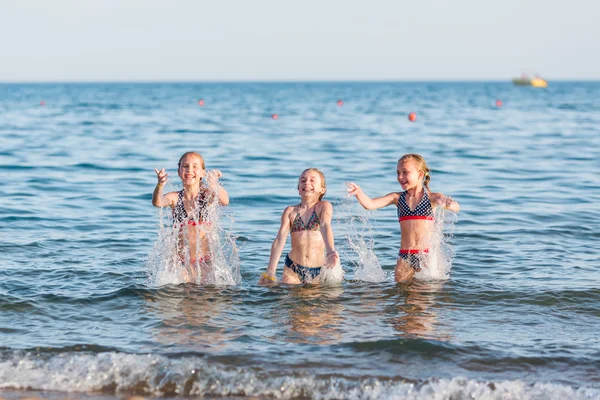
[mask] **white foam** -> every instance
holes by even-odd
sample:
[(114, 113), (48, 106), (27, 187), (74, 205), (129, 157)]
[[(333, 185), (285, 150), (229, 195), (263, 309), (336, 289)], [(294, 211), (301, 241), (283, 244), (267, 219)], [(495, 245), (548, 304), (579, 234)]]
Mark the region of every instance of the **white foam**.
[(517, 400), (538, 399), (552, 400), (575, 399), (600, 399), (600, 390), (589, 388), (576, 388), (566, 385), (542, 382), (528, 383), (517, 380), (490, 382), (458, 377), (447, 379), (432, 378), (417, 382), (407, 381), (399, 377), (390, 379), (344, 377), (340, 374), (315, 375), (305, 370), (301, 372), (287, 371), (278, 372), (258, 370), (249, 366), (236, 366), (214, 363), (199, 357), (169, 358), (157, 355), (139, 355), (110, 352), (93, 354), (82, 352), (39, 355), (33, 352), (15, 351), (7, 359), (6, 352), (0, 362), (0, 389), (73, 392), (86, 393), (99, 392), (119, 394), (140, 393), (149, 396), (201, 396), (205, 397), (250, 396), (284, 399), (293, 398), (336, 399), (390, 399), (397, 398), (413, 400), (420, 399), (438, 400), (445, 399)]
[(342, 283), (344, 278), (345, 272), (342, 267), (339, 261), (331, 268), (324, 267), (321, 269), (320, 278), (321, 283), (325, 285), (338, 285)]
[(359, 211), (359, 215), (356, 216), (354, 200), (347, 198), (342, 200), (336, 208), (337, 219), (340, 223), (340, 230), (345, 240), (344, 245), (338, 247), (346, 249), (345, 254), (352, 258), (358, 258), (354, 272), (354, 278), (358, 280), (369, 282), (381, 282), (386, 280), (386, 275), (381, 266), (374, 252), (374, 246), (373, 231), (369, 219), (370, 214), (364, 211)]
[(415, 277), (422, 280), (445, 280), (449, 279), (452, 266), (452, 261), (454, 254), (453, 248), (450, 243), (450, 241), (453, 235), (456, 218), (456, 214), (452, 212), (445, 210), (441, 207), (435, 208), (435, 222), (431, 234), (431, 238), (429, 251), (427, 255), (423, 257), (425, 267), (416, 273)]

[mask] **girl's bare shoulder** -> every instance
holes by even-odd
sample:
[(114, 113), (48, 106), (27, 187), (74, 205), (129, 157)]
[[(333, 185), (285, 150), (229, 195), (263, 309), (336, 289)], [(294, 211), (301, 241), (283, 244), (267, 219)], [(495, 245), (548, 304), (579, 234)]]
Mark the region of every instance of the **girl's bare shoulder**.
[(323, 213), (327, 213), (331, 214), (333, 212), (333, 208), (332, 203), (326, 200), (322, 200), (317, 204), (315, 208), (320, 217)]
[(441, 201), (443, 198), (444, 200), (446, 196), (441, 193), (435, 192), (430, 192), (428, 195), (432, 203), (437, 203)]
[(317, 207), (322, 208), (320, 209), (327, 208), (331, 209), (333, 207), (330, 201), (326, 200), (321, 200), (317, 205)]
[(176, 204), (179, 196), (179, 192), (175, 191), (174, 192), (170, 192), (165, 194), (164, 197), (166, 199), (169, 206), (174, 207)]
[(293, 210), (297, 210), (298, 205), (290, 205), (285, 208), (282, 213), (282, 216), (290, 216), (295, 211)]

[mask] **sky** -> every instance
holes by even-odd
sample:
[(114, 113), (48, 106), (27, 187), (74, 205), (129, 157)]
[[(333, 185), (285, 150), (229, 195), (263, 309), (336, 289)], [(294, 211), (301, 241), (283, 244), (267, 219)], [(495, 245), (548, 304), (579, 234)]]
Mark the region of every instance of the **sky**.
[(271, 0), (51, 0), (0, 0), (0, 82), (185, 81), (327, 81), (508, 80), (524, 72), (541, 74), (544, 78), (558, 80), (600, 80), (600, 2), (589, 0), (411, 0), (305, 0), (301, 1)]

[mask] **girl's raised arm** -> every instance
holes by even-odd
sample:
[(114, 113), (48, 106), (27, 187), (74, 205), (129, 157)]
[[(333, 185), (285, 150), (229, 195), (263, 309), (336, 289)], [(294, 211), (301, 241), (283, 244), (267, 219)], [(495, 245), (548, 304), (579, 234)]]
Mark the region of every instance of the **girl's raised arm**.
[(223, 186), (219, 184), (218, 180), (222, 175), (221, 170), (211, 170), (206, 175), (207, 181), (212, 190), (218, 193), (218, 201), (221, 206), (227, 206), (230, 202), (228, 193)]
[(158, 182), (153, 192), (152, 200), (152, 204), (157, 207), (173, 206), (174, 202), (170, 193), (163, 195), (162, 189), (168, 180), (168, 176), (163, 167), (160, 171), (155, 168), (155, 172), (157, 175)]
[(388, 194), (382, 197), (375, 198), (373, 199), (366, 195), (358, 185), (353, 182), (346, 182), (348, 195), (355, 195), (360, 204), (366, 209), (370, 210), (382, 208), (387, 206), (391, 204), (396, 204), (399, 198), (399, 194), (394, 192)]

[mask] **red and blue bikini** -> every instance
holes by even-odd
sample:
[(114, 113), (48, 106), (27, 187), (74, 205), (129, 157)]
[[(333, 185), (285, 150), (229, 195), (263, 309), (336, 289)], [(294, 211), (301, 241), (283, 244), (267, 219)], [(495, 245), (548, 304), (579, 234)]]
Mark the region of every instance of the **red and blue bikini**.
[[(189, 226), (210, 225), (210, 221), (205, 221), (203, 217), (206, 212), (206, 209), (211, 200), (210, 195), (201, 191), (198, 195), (191, 215), (190, 217), (185, 209), (183, 198), (184, 194), (184, 190), (181, 190), (178, 194), (178, 199), (172, 213), (174, 225), (175, 227), (180, 229), (187, 225)], [(202, 257), (189, 259), (189, 264), (186, 268), (189, 270), (192, 266), (204, 265), (211, 261), (209, 256)], [(180, 261), (182, 265), (185, 264), (185, 258), (180, 255)]]
[[(414, 210), (411, 210), (406, 200), (407, 192), (406, 192), (401, 193), (397, 205), (397, 211), (399, 222), (410, 220), (434, 220), (434, 214), (432, 205), (427, 192), (425, 190), (422, 198)], [(403, 259), (407, 264), (417, 271), (421, 270), (421, 261), (424, 253), (428, 253), (430, 249), (401, 249), (399, 252), (398, 257)]]

